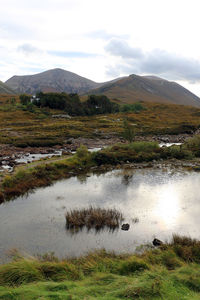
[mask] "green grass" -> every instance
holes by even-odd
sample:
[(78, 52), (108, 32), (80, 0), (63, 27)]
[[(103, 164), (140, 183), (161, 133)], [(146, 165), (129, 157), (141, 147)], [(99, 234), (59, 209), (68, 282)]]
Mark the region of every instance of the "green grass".
[[(186, 237), (175, 236), (170, 244), (165, 244), (159, 249), (155, 249), (147, 248), (143, 254), (138, 255), (134, 254), (130, 255), (117, 255), (113, 253), (108, 253), (103, 250), (91, 253), (86, 256), (75, 259), (68, 259), (60, 261), (52, 256), (45, 256), (41, 258), (23, 258), (16, 255), (14, 261), (0, 266), (0, 299), (4, 300), (9, 299), (23, 300), (54, 299), (100, 299), (104, 300), (131, 299), (167, 299), (171, 300), (184, 299), (200, 299), (200, 263), (197, 258), (200, 253), (200, 242)], [(184, 251), (192, 250), (195, 245), (196, 249), (189, 261), (177, 253), (177, 245), (181, 246)]]

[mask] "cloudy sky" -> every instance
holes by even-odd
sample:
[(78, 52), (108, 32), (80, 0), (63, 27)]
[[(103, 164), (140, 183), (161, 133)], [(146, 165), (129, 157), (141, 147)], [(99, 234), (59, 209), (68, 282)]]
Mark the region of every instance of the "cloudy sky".
[(200, 0), (0, 0), (1, 7), (0, 12), (0, 80), (4, 81), (14, 75), (20, 75), (33, 74), (57, 67), (74, 72), (80, 75), (99, 82), (134, 73), (140, 75), (153, 74), (169, 80), (176, 81), (200, 96), (200, 20), (199, 16), (200, 6)]

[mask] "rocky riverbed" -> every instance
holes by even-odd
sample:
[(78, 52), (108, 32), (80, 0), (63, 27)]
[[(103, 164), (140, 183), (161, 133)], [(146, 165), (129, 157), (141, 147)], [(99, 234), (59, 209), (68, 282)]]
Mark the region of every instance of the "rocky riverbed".
[[(76, 150), (81, 144), (85, 145), (90, 151), (100, 150), (104, 147), (112, 145), (119, 142), (126, 143), (126, 141), (121, 138), (108, 136), (104, 136), (106, 137), (99, 139), (76, 138), (67, 139), (63, 146), (58, 145), (51, 147), (30, 147), (22, 148), (16, 147), (9, 145), (0, 145), (0, 172), (12, 172), (15, 166), (19, 164), (25, 164), (29, 163), (33, 161), (55, 156), (68, 155), (73, 154)], [(186, 134), (182, 134), (180, 135), (176, 135), (154, 136), (138, 136), (134, 139), (137, 141), (155, 141), (160, 142), (161, 146), (165, 145), (169, 146), (170, 144), (177, 143), (182, 143), (192, 135)]]

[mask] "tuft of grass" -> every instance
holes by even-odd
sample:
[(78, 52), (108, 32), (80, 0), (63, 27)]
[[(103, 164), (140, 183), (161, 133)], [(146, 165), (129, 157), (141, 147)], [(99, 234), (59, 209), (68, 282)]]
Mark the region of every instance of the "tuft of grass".
[(67, 229), (74, 229), (72, 228), (80, 229), (84, 226), (88, 229), (94, 228), (97, 230), (99, 230), (105, 227), (109, 227), (107, 228), (112, 229), (118, 228), (120, 224), (123, 219), (123, 215), (118, 211), (115, 209), (109, 209), (95, 208), (91, 206), (87, 209), (77, 210), (79, 209), (72, 210), (66, 213), (66, 225)]
[(1, 266), (0, 271), (0, 285), (19, 285), (31, 282), (38, 281), (42, 281), (43, 277), (38, 267), (38, 265), (36, 261), (32, 261), (24, 259), (23, 260), (15, 261), (13, 263)]
[(131, 258), (131, 259), (125, 261), (120, 264), (118, 270), (119, 274), (124, 275), (125, 275), (137, 272), (141, 272), (145, 270), (148, 270), (149, 268), (148, 264), (143, 260), (135, 258)]

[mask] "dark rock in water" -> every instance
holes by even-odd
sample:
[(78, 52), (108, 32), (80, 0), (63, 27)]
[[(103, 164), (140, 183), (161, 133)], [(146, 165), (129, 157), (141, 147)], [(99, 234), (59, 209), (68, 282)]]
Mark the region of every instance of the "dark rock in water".
[(154, 246), (160, 246), (164, 243), (158, 239), (154, 238), (153, 242), (152, 242)]
[(128, 224), (122, 224), (121, 229), (122, 230), (128, 231), (130, 227), (131, 226), (127, 223)]

